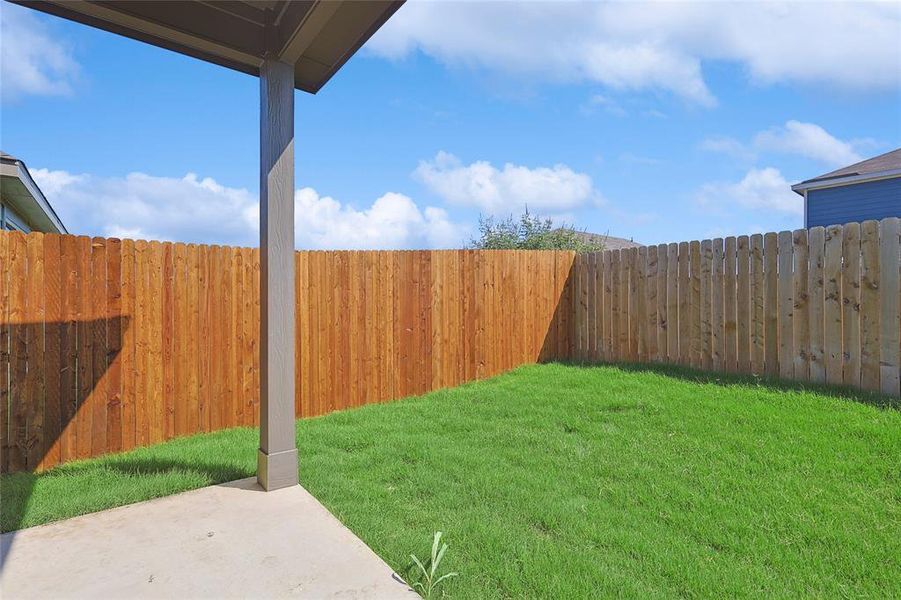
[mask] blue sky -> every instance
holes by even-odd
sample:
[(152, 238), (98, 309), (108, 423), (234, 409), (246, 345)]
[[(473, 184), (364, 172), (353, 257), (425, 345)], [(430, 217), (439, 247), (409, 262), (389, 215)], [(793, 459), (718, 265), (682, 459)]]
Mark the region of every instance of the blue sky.
[[(315, 96), (296, 92), (296, 167), (298, 248), (374, 248), (458, 247), (469, 239), (481, 214), (518, 214), (523, 207), (577, 227), (653, 243), (801, 227), (801, 204), (788, 185), (901, 146), (901, 4), (723, 4), (424, 3), (412, 1)], [(0, 8), (3, 25), (1, 148), (25, 161), (68, 227), (75, 233), (250, 245), (256, 240), (258, 177), (258, 81), (252, 77), (5, 3)]]

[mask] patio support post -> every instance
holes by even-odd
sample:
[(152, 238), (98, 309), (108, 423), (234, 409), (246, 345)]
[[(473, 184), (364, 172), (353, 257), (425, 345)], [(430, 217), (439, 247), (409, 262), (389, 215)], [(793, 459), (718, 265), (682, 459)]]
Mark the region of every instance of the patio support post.
[(258, 457), (258, 482), (268, 491), (298, 484), (298, 461), (295, 438), (294, 385), (295, 360), (294, 178), (294, 65), (267, 58), (262, 64), (260, 74), (261, 89), (260, 156), (261, 175), (260, 188), (260, 307), (261, 344), (260, 349), (260, 443)]

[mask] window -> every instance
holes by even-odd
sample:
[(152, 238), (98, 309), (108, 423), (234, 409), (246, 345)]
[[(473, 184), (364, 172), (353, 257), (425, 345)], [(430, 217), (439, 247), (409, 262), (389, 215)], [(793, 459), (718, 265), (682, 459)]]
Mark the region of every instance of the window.
[(20, 231), (28, 234), (31, 230), (7, 205), (0, 204), (0, 229), (10, 231)]

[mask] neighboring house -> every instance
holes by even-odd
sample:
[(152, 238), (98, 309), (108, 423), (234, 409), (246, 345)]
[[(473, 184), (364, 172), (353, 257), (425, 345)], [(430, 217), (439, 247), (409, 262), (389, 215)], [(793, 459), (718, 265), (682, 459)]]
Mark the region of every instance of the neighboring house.
[(24, 163), (20, 160), (0, 151), (0, 230), (17, 230), (27, 232), (36, 231), (50, 233), (69, 233), (33, 179)]
[(604, 234), (600, 234), (580, 231), (575, 231), (576, 236), (585, 242), (590, 243), (598, 243), (603, 245), (604, 250), (618, 250), (636, 247), (642, 246), (630, 239), (629, 240), (622, 238), (615, 237)]
[(901, 217), (901, 148), (884, 154), (825, 174), (792, 186), (792, 190), (804, 197), (805, 228), (883, 219), (889, 217)]

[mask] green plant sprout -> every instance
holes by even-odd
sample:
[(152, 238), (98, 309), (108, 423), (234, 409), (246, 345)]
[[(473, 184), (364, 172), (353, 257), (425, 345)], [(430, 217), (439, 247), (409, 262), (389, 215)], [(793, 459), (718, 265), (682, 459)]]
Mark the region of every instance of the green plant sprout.
[(448, 573), (436, 578), (441, 561), (448, 547), (446, 543), (442, 544), (441, 541), (442, 532), (438, 531), (434, 536), (428, 570), (424, 565), (413, 553), (410, 557), (418, 567), (422, 574), (421, 581), (414, 582), (412, 585), (414, 589), (418, 589), (427, 600), (432, 598), (432, 595), (439, 584), (445, 580), (459, 575), (455, 572)]

